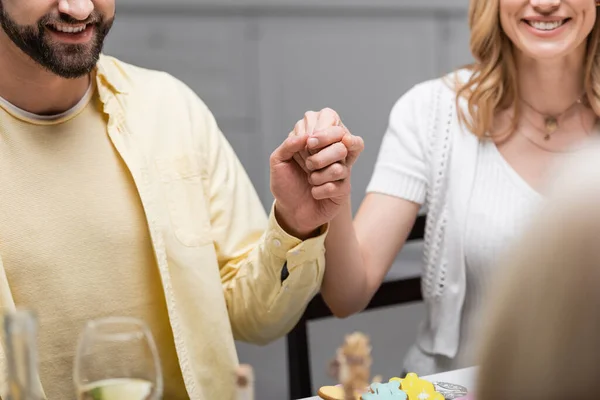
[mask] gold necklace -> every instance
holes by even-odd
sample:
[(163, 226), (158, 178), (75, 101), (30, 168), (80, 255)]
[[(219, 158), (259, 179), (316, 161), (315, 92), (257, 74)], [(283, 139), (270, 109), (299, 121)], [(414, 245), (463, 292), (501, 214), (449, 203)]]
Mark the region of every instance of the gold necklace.
[(544, 127), (545, 129), (544, 140), (548, 141), (551, 137), (554, 132), (559, 128), (559, 118), (569, 111), (578, 104), (582, 104), (582, 99), (584, 95), (582, 94), (577, 100), (566, 109), (562, 112), (556, 115), (551, 115), (543, 113), (539, 111), (521, 97), (521, 100), (525, 105), (544, 118)]

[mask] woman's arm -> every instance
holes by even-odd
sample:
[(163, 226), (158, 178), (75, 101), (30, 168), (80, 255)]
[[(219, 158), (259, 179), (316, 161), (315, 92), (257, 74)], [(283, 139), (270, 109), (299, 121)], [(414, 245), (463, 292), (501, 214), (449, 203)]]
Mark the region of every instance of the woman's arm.
[[(430, 122), (432, 85), (419, 85), (415, 86), (399, 99), (391, 111), (387, 130), (383, 138), (375, 168), (366, 196), (353, 222), (350, 201), (344, 207), (331, 223), (326, 242), (326, 266), (321, 292), (325, 301), (336, 316), (345, 317), (364, 309), (380, 285), (405, 242), (413, 226), (421, 205), (425, 203), (431, 171), (430, 148), (429, 130)], [(319, 155), (312, 155), (309, 160)]]
[(420, 208), (418, 204), (400, 198), (377, 193), (370, 193), (365, 198), (353, 223), (350, 202), (331, 223), (330, 230), (326, 239), (326, 267), (321, 292), (325, 301), (335, 316), (346, 317), (365, 308), (383, 281), (397, 254), (404, 244), (413, 226)]

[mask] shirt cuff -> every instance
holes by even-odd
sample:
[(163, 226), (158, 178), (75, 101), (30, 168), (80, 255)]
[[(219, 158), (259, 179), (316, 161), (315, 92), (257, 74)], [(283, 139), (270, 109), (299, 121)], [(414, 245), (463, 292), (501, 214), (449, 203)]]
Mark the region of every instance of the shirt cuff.
[(274, 207), (274, 202), (270, 211), (265, 244), (269, 252), (279, 259), (286, 261), (290, 272), (297, 266), (309, 261), (318, 258), (321, 254), (325, 252), (325, 239), (329, 229), (329, 223), (320, 227), (319, 235), (303, 241), (287, 233), (278, 223), (275, 216)]

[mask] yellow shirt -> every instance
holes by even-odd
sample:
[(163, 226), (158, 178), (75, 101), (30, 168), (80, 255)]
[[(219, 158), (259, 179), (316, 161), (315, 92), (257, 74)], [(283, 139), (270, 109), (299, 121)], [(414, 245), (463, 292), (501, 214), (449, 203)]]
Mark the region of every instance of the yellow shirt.
[[(182, 376), (190, 398), (194, 400), (234, 399), (234, 370), (238, 362), (233, 338), (256, 343), (266, 343), (287, 333), (298, 321), (307, 303), (317, 292), (323, 276), (325, 227), (320, 236), (303, 242), (286, 234), (277, 224), (272, 212), (268, 219), (248, 177), (206, 106), (188, 87), (168, 74), (135, 67), (103, 55), (97, 65), (96, 80), (101, 110), (110, 142), (130, 174), (142, 208), (159, 276)], [(0, 249), (0, 305), (4, 311), (14, 309), (15, 301), (6, 272), (10, 267)], [(57, 287), (54, 293), (65, 305), (73, 294)], [(32, 204), (12, 204), (19, 213), (31, 212)], [(39, 225), (53, 223), (53, 214), (40, 216)], [(281, 282), (281, 271), (286, 262), (290, 275)], [(116, 245), (105, 245), (104, 254), (116, 251)], [(31, 255), (42, 254), (45, 248), (31, 248)], [(3, 350), (0, 354), (0, 368), (4, 369), (5, 357)], [(63, 154), (57, 150), (55, 162), (61, 163)], [(70, 273), (61, 276), (67, 288)], [(84, 235), (94, 236), (93, 229), (85, 229)], [(77, 242), (68, 242), (66, 246), (77, 246)], [(3, 393), (7, 384), (2, 380)]]
[(165, 399), (184, 400), (187, 395), (179, 367), (160, 279), (143, 210), (133, 182), (125, 166), (109, 140), (99, 98), (92, 87), (78, 105), (62, 115), (48, 118), (32, 115), (0, 99), (0, 172), (0, 185), (3, 189), (0, 198), (0, 248), (8, 281), (17, 306), (35, 310), (39, 319), (39, 339), (40, 377), (48, 399), (71, 399), (76, 395), (72, 383), (74, 354), (78, 336), (87, 320), (115, 315), (140, 318), (147, 323), (156, 341), (161, 360), (165, 386)]

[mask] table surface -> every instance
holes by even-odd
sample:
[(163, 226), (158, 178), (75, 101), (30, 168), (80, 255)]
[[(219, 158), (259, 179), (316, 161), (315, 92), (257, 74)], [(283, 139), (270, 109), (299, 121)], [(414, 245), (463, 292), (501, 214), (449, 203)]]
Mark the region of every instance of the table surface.
[[(473, 390), (473, 385), (475, 381), (475, 377), (476, 367), (468, 368), (445, 372), (443, 373), (420, 377), (433, 382), (445, 382), (457, 384), (466, 387), (469, 391)], [(317, 396), (313, 397), (307, 398), (300, 400), (319, 400), (321, 399)]]

